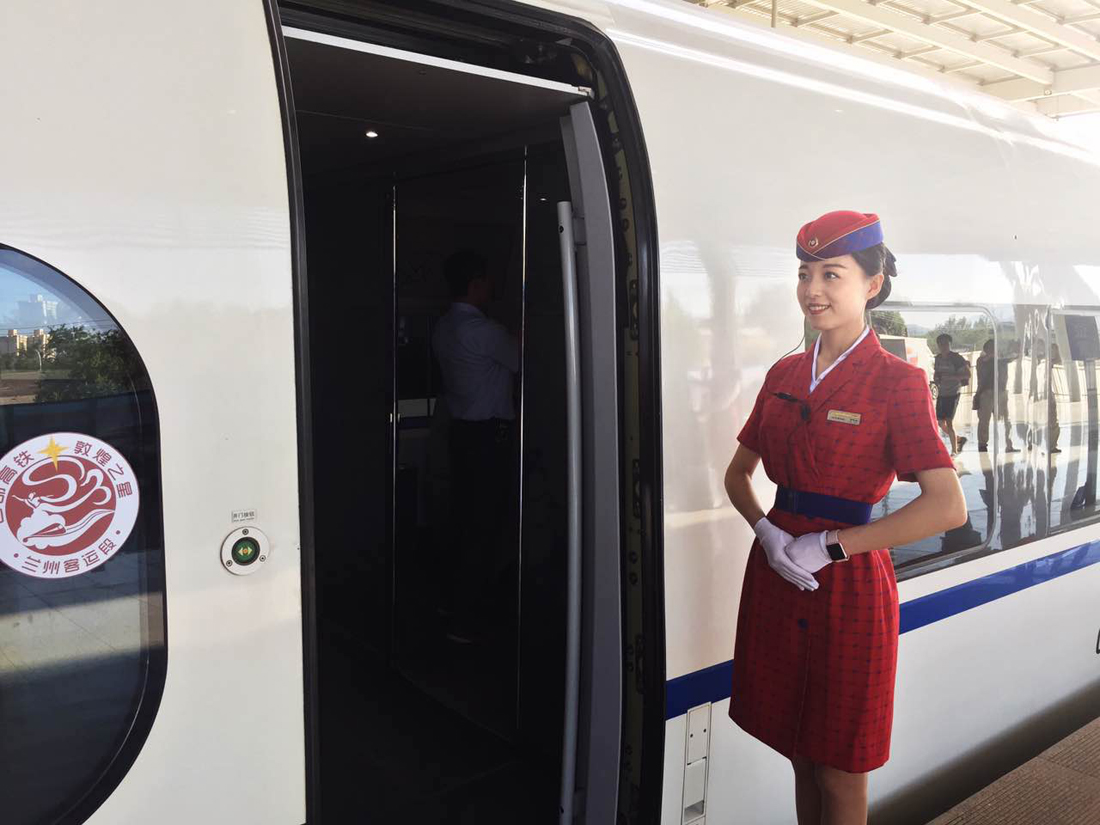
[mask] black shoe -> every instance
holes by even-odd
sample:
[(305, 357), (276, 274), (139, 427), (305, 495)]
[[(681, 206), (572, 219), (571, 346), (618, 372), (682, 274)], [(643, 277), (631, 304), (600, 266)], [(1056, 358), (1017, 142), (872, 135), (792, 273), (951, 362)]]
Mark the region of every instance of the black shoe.
[(987, 452), (987, 445), (985, 444), (979, 443), (977, 450), (979, 452)]
[(1052, 447), (1049, 451), (1051, 453), (1058, 453), (1062, 452), (1060, 448), (1056, 447)]
[(1019, 449), (1011, 446), (1010, 446), (1006, 448), (1005, 452), (1008, 453), (1015, 453), (1020, 451)]

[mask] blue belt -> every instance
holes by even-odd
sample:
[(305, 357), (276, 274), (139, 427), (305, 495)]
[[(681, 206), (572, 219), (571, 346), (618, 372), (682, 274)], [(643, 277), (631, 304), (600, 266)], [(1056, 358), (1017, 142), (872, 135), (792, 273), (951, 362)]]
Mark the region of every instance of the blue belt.
[(865, 524), (871, 521), (872, 504), (817, 493), (794, 490), (781, 486), (777, 489), (774, 506), (778, 509), (794, 514), (819, 518), (851, 524)]

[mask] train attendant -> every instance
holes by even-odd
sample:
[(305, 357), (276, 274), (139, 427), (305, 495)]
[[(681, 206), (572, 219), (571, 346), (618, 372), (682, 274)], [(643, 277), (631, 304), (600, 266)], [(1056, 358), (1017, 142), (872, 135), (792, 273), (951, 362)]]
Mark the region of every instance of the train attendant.
[[(898, 591), (888, 547), (909, 543), (965, 523), (966, 507), (953, 463), (939, 435), (924, 371), (884, 351), (868, 322), (868, 311), (887, 298), (896, 269), (877, 215), (845, 211), (827, 214), (804, 226), (797, 236), (798, 278), (796, 293), (802, 312), (819, 335), (812, 351), (783, 358), (769, 370), (724, 479), (730, 500), (758, 535), (749, 554), (738, 615), (730, 716), (741, 728), (790, 759), (794, 769), (798, 825), (854, 825), (867, 822), (867, 773), (885, 763), (889, 755), (898, 636)], [(903, 507), (871, 523), (871, 507), (885, 495), (895, 477), (920, 484), (920, 495)], [(768, 477), (778, 485), (774, 507), (765, 515), (749, 480), (761, 460)]]

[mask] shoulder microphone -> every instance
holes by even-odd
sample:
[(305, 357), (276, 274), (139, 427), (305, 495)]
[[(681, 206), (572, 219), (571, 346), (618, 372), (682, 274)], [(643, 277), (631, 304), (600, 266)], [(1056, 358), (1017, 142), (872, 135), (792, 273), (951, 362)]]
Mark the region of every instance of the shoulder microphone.
[(810, 420), (811, 408), (807, 402), (785, 392), (772, 392), (773, 395), (787, 402), (796, 403), (800, 405), (800, 414), (803, 421), (807, 422)]

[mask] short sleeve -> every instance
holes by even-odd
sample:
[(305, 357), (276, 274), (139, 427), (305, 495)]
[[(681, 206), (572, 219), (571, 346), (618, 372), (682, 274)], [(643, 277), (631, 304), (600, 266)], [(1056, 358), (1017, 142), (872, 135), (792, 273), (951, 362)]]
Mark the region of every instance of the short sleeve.
[(763, 408), (767, 393), (766, 382), (759, 392), (750, 415), (736, 438), (742, 445), (760, 455), (760, 427), (763, 416)]
[(938, 431), (932, 399), (922, 370), (907, 370), (891, 394), (888, 413), (888, 445), (893, 466), (899, 481), (916, 481), (916, 472), (938, 468), (953, 468), (954, 464)]

